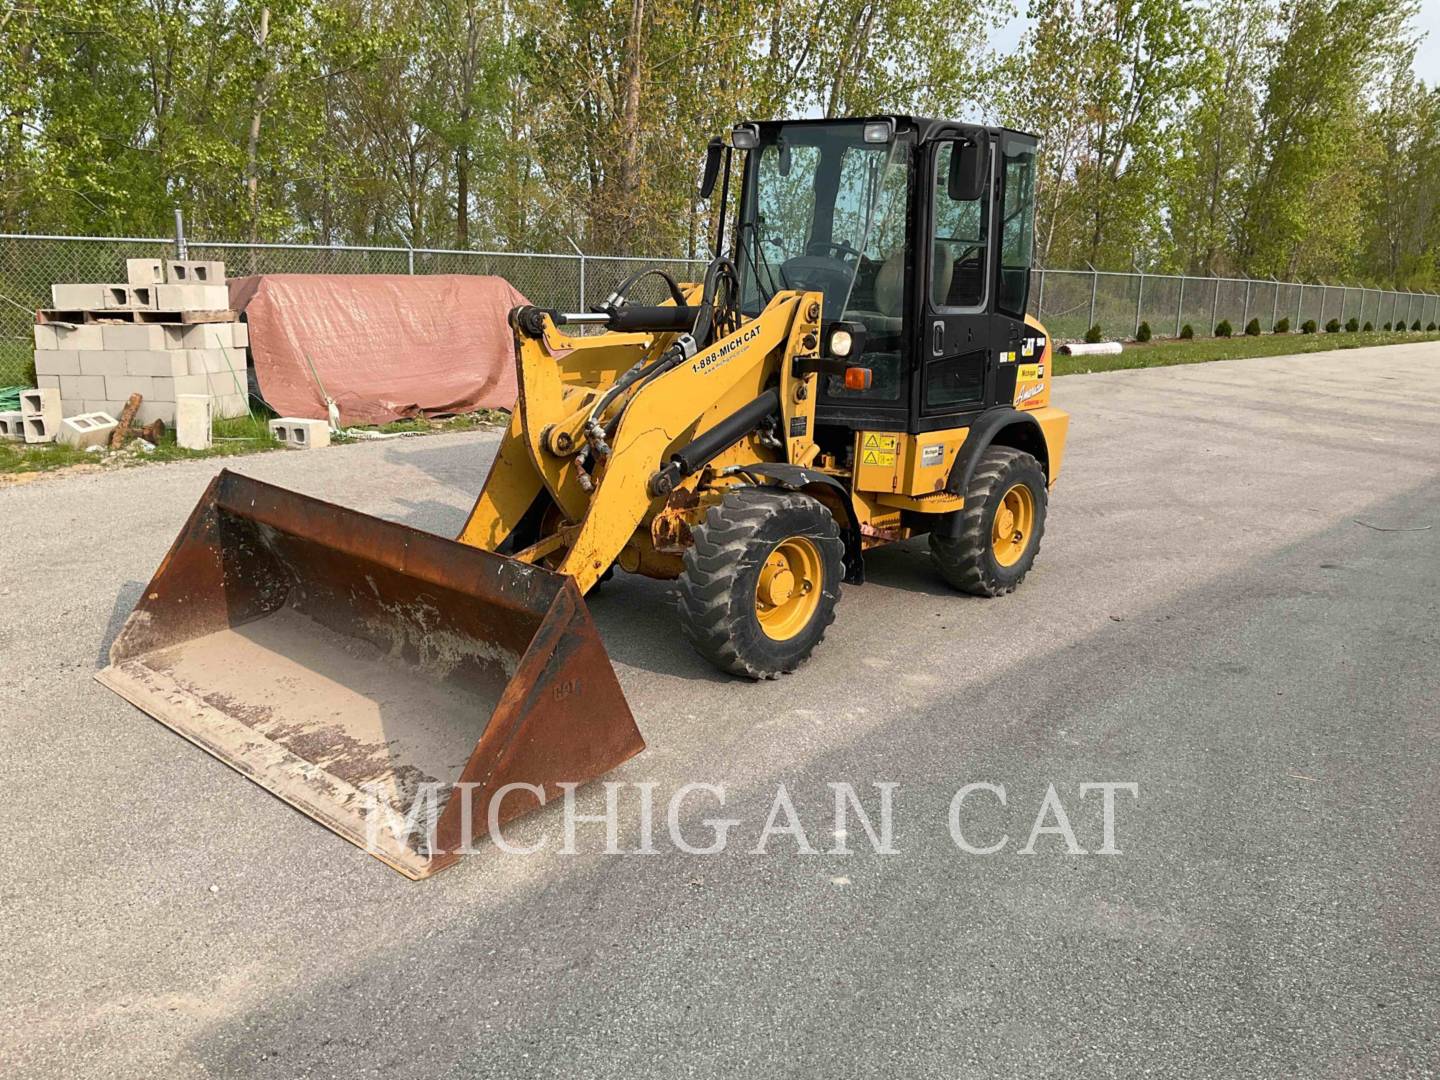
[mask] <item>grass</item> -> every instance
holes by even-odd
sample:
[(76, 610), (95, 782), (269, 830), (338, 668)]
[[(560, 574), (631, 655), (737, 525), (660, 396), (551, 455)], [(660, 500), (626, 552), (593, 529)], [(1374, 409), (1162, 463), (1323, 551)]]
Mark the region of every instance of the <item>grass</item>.
[(1148, 343), (1126, 343), (1122, 354), (1094, 356), (1054, 356), (1053, 365), (1055, 376), (1196, 363), (1225, 360), (1308, 353), (1375, 346), (1440, 340), (1440, 333), (1375, 331), (1304, 334), (1269, 334), (1253, 337), (1154, 340)]
[[(91, 453), (58, 443), (31, 445), (0, 442), (0, 476), (44, 473), (74, 468), (103, 469), (172, 461), (230, 457), (281, 449), (268, 430), (269, 412), (260, 412), (237, 418), (216, 420), (213, 427), (213, 445), (208, 450), (190, 450), (177, 446), (173, 429), (167, 429), (165, 436), (151, 451), (143, 451), (136, 440), (118, 451)], [(470, 430), (505, 422), (509, 415), (492, 409), (439, 420), (402, 420), (373, 429), (383, 432), (411, 432), (424, 433)], [(338, 436), (335, 441), (341, 443), (360, 441)]]

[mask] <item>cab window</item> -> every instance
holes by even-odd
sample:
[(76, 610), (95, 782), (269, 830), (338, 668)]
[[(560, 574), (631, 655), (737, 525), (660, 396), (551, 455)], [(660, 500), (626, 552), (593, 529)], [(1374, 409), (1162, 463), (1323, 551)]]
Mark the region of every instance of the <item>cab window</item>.
[(935, 158), (932, 255), (931, 302), (936, 310), (977, 310), (984, 306), (986, 298), (987, 261), (985, 257), (989, 220), (988, 192), (976, 200), (954, 200), (949, 196), (948, 183), (952, 155), (958, 150), (958, 142), (948, 141), (941, 144)]

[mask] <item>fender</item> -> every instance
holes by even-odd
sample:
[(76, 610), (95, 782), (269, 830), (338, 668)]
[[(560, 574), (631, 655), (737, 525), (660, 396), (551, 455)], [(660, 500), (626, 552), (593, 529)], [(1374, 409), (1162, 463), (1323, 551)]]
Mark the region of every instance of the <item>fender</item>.
[[(961, 446), (947, 483), (947, 491), (963, 496), (968, 487), (983, 451), (998, 441), (1003, 445), (1011, 445), (1034, 454), (1048, 478), (1050, 470), (1047, 442), (1042, 428), (1033, 416), (1009, 406), (1000, 406), (986, 411), (971, 426), (970, 434)], [(955, 537), (959, 534), (961, 509), (942, 516), (931, 531), (943, 537)]]
[(820, 501), (835, 517), (845, 546), (845, 583), (864, 584), (864, 572), (861, 533), (852, 505), (849, 489), (835, 477), (821, 471), (787, 463), (756, 462), (727, 471), (750, 478), (760, 486), (771, 486), (808, 494)]

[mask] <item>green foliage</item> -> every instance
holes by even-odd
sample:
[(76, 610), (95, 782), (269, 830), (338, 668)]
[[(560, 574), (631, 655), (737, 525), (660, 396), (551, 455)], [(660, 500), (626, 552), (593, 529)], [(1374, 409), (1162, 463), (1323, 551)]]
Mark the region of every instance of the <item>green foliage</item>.
[(1290, 330), (1290, 321), (1288, 317), (1281, 317), (1275, 324), (1273, 330), (1274, 334), (1287, 334)]
[(1392, 325), (1390, 322), (1386, 322), (1383, 326), (1383, 330), (1388, 332), (1392, 330)]
[(1363, 331), (1368, 333), (1373, 331), (1373, 325), (1370, 321), (1366, 321), (1363, 326)]
[(1194, 330), (1192, 324), (1186, 323), (1181, 328), (1179, 336), (1181, 340), (1190, 340), (1194, 338)]
[(1358, 332), (1360, 328), (1359, 322), (1357, 318), (1353, 317), (1346, 322), (1345, 327), (1345, 331), (1352, 333)]
[(1421, 322), (1417, 319), (1412, 323), (1411, 328), (1412, 331), (1419, 331), (1421, 328)]
[(1214, 329), (1214, 336), (1222, 338), (1228, 338), (1233, 336), (1233, 328), (1228, 320), (1222, 320)]
[(1436, 323), (1432, 321), (1426, 327), (1426, 332), (1435, 332), (1437, 328)]
[(1303, 334), (1315, 334), (1317, 331), (1317, 325), (1314, 319), (1309, 319), (1302, 322), (1301, 330)]
[(1098, 323), (1090, 327), (1086, 332), (1083, 339), (1087, 343), (1100, 343), (1103, 339), (1102, 330)]
[(1148, 321), (1142, 321), (1136, 331), (1135, 340), (1142, 343), (1149, 342), (1152, 338), (1152, 331)]
[(1245, 328), (1245, 335), (1254, 337), (1259, 336), (1262, 332), (1260, 323), (1258, 318), (1252, 318), (1247, 324)]
[(1338, 318), (1331, 318), (1325, 325), (1325, 332), (1330, 333), (1338, 333), (1341, 329), (1341, 324)]

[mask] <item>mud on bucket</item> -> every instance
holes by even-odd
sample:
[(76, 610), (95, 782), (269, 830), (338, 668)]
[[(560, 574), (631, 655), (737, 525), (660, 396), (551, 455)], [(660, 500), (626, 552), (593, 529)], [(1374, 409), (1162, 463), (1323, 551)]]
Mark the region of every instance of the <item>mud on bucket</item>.
[[(562, 575), (223, 471), (211, 483), (121, 631), (98, 679), (149, 714), (407, 876), (420, 879), (456, 861), (467, 840), (483, 848), (494, 794), (508, 784), (542, 785), (548, 802), (564, 783), (592, 780), (640, 751), (644, 745), (587, 610), (572, 580)], [(518, 789), (498, 803), (500, 823), (538, 807), (536, 795)]]

